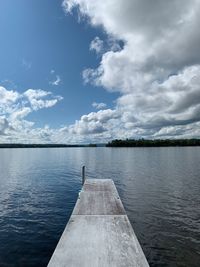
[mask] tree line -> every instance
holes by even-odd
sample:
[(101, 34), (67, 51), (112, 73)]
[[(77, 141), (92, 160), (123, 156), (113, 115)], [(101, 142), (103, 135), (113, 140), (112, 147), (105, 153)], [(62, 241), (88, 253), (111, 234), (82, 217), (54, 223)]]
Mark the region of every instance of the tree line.
[(113, 140), (106, 145), (108, 147), (156, 147), (175, 146), (200, 146), (200, 139), (158, 139), (154, 140), (146, 139), (138, 139), (140, 140), (132, 139), (128, 139), (124, 140), (118, 139), (114, 139), (116, 140)]
[(73, 145), (67, 144), (21, 144), (13, 143), (7, 144), (9, 143), (5, 144), (7, 143), (3, 144), (0, 144), (0, 148), (52, 148), (69, 147), (84, 147), (91, 146), (90, 144), (88, 145), (83, 145), (79, 144), (81, 145), (71, 144)]

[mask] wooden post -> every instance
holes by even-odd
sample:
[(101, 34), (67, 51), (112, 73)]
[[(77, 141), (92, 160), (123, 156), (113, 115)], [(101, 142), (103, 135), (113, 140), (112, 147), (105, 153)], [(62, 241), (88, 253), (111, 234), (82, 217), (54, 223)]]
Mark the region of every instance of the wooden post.
[(82, 169), (82, 185), (84, 185), (85, 181), (85, 166), (83, 166)]

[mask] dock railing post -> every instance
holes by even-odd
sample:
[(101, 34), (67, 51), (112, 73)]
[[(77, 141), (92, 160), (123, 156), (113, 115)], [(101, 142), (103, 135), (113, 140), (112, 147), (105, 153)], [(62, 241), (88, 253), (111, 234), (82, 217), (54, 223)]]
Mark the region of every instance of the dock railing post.
[(84, 185), (85, 181), (85, 166), (82, 166), (82, 185)]

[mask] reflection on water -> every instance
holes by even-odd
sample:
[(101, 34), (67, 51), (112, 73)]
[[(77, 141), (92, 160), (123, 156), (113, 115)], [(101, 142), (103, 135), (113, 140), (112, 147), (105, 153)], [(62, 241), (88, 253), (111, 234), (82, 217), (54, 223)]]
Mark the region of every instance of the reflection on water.
[(79, 191), (81, 187), (81, 180), (80, 173), (82, 164), (87, 166), (87, 177), (92, 178), (110, 178), (114, 180), (131, 222), (151, 266), (165, 266), (200, 267), (200, 148), (196, 147), (173, 148), (83, 148), (17, 149), (0, 149), (0, 156), (0, 254), (0, 267), (9, 266), (46, 266), (50, 258), (71, 213)]

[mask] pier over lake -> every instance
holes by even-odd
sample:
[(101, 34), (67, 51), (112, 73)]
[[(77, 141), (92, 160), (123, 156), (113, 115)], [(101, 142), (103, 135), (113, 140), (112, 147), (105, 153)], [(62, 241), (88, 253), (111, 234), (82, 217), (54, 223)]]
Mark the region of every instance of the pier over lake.
[(81, 166), (86, 164), (87, 170), (86, 174), (91, 178), (105, 177), (114, 180), (125, 209), (150, 266), (166, 266), (199, 267), (200, 255), (200, 147), (168, 147), (166, 148), (50, 148), (0, 149), (0, 188), (1, 192), (0, 197), (0, 266), (10, 267), (15, 266), (26, 267), (47, 266), (50, 259), (74, 207), (81, 185)]
[(143, 252), (127, 216), (115, 186), (113, 180), (109, 179), (83, 179), (84, 183), (76, 203), (75, 207), (67, 225), (48, 265), (48, 267), (74, 267), (78, 266), (87, 267), (100, 267), (149, 267)]

